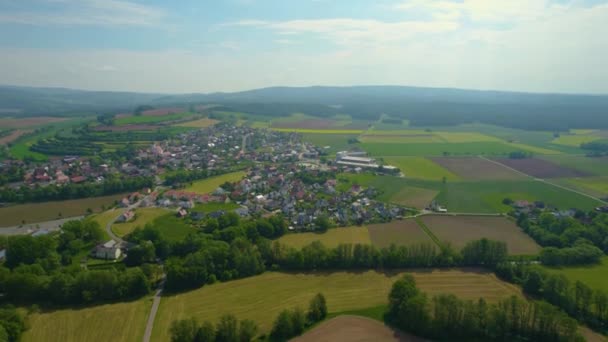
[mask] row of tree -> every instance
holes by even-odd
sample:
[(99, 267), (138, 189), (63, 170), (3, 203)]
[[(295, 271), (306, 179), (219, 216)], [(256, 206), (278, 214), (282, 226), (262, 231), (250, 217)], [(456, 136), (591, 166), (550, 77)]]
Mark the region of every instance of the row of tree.
[(600, 331), (608, 332), (608, 294), (604, 291), (593, 289), (580, 281), (572, 282), (567, 279), (563, 274), (555, 274), (549, 273), (537, 267), (523, 264), (524, 263), (504, 263), (497, 266), (496, 271), (497, 275), (505, 280), (521, 285), (525, 293), (545, 300), (550, 303), (559, 307), (571, 316), (576, 318), (593, 328)]
[(459, 300), (455, 295), (440, 295), (430, 298), (416, 287), (415, 279), (410, 275), (406, 275), (394, 283), (389, 296), (389, 310), (385, 317), (389, 323), (399, 328), (412, 333), (437, 340), (467, 340), (500, 341), (528, 340), (539, 341), (585, 341), (582, 337), (577, 334), (577, 322), (561, 311), (556, 307), (545, 302), (527, 302), (514, 296), (494, 304), (488, 304), (482, 298), (477, 302)]
[(0, 341), (6, 341), (15, 342), (20, 341), (21, 334), (26, 330), (26, 324), (25, 319), (21, 313), (13, 306), (8, 305), (0, 307)]
[(133, 176), (114, 176), (109, 176), (101, 183), (88, 182), (80, 184), (71, 183), (62, 185), (50, 185), (42, 187), (37, 185), (33, 187), (27, 186), (22, 186), (17, 189), (6, 187), (0, 189), (0, 202), (38, 202), (73, 199), (94, 197), (114, 194), (138, 190), (147, 187), (152, 187), (154, 183), (153, 177)]

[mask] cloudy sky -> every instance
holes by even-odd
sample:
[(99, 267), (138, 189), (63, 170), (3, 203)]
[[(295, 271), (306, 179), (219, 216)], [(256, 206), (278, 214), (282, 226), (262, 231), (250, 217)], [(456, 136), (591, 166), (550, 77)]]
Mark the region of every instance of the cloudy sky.
[(0, 0), (0, 83), (5, 84), (155, 92), (199, 92), (230, 91), (280, 85), (298, 86), (315, 85), (366, 85), (383, 84), (547, 92), (608, 93), (608, 0), (291, 0), (182, 0), (176, 1), (144, 0)]

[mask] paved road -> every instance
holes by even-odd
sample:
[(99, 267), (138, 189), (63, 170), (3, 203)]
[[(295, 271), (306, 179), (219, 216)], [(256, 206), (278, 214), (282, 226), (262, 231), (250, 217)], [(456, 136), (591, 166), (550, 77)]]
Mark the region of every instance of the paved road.
[(149, 342), (151, 337), (155, 320), (161, 300), (161, 296), (164, 288), (165, 280), (166, 275), (163, 272), (163, 278), (155, 294), (153, 299), (153, 303), (147, 322), (143, 339), (143, 342)]
[(561, 189), (575, 193), (580, 195), (597, 201), (604, 204), (608, 204), (608, 202), (601, 199), (579, 191), (549, 181), (545, 179), (537, 178), (530, 175), (508, 166), (497, 161), (486, 158), (482, 156), (478, 156), (480, 158), (498, 165), (535, 180)]
[(61, 225), (67, 221), (76, 220), (82, 220), (85, 216), (79, 216), (75, 217), (72, 217), (55, 220), (47, 221), (16, 226), (4, 227), (0, 227), (0, 235), (24, 235), (33, 233), (39, 230), (55, 231), (60, 229)]
[[(114, 234), (115, 233), (111, 230), (112, 226), (121, 215), (117, 215), (116, 217), (107, 223), (105, 229), (109, 236), (120, 244), (126, 243), (125, 242), (122, 238), (121, 238)], [(126, 210), (132, 210), (136, 208), (140, 205), (141, 201), (141, 200), (126, 208)]]

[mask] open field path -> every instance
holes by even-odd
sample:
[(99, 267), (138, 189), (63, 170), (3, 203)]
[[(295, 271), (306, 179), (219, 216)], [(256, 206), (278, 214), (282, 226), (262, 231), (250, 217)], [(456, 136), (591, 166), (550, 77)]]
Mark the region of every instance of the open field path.
[(159, 287), (155, 293), (153, 300), (153, 304), (148, 318), (143, 339), (143, 342), (149, 342), (151, 338), (153, 330), (155, 319), (157, 315), (158, 309), (160, 305), (161, 297), (164, 287), (166, 275), (163, 270), (163, 278), (159, 286)]
[(545, 179), (537, 178), (513, 168), (494, 160), (489, 159), (482, 156), (478, 157), (485, 160), (504, 167), (520, 174), (528, 177), (536, 181), (542, 182), (549, 185), (571, 192), (575, 193), (580, 195), (594, 200), (604, 204), (608, 204), (607, 202), (597, 197), (578, 191), (574, 189), (557, 184), (549, 181)]

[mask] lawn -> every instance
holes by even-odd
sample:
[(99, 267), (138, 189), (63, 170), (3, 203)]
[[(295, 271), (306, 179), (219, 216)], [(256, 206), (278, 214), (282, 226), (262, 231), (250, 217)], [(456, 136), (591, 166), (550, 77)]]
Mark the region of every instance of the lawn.
[(433, 240), (427, 235), (413, 219), (407, 219), (400, 221), (394, 221), (387, 223), (370, 225), (368, 228), (370, 237), (374, 246), (381, 248), (388, 247), (392, 244), (409, 246), (408, 245), (424, 243), (434, 244)]
[(511, 221), (503, 217), (479, 216), (460, 216), (438, 215), (427, 215), (420, 217), (420, 221), (438, 238), (441, 243), (446, 242), (459, 249), (465, 246), (467, 242), (484, 238), (492, 240), (503, 241), (507, 243), (509, 254), (514, 255), (536, 255), (540, 250), (540, 246)]
[(22, 341), (26, 342), (43, 341), (71, 342), (92, 341), (122, 341), (126, 342), (141, 341), (143, 337), (147, 319), (151, 306), (151, 299), (148, 298), (132, 302), (103, 305), (79, 309), (67, 309), (33, 314), (28, 317), (28, 324), (30, 328), (23, 334)]
[[(230, 313), (241, 319), (251, 319), (257, 322), (261, 334), (268, 333), (276, 316), (281, 310), (298, 306), (306, 309), (310, 300), (316, 293), (321, 292), (326, 296), (329, 313), (366, 309), (386, 304), (388, 294), (393, 283), (402, 273), (381, 273), (373, 271), (347, 272), (297, 274), (268, 272), (258, 276), (206, 286), (197, 290), (162, 298), (153, 334), (153, 341), (169, 341), (169, 328), (173, 320), (193, 317), (200, 321), (208, 320), (216, 322), (221, 315)], [(442, 293), (454, 293), (462, 298), (475, 300), (482, 296), (491, 303), (513, 295), (522, 295), (517, 288), (499, 280), (492, 273), (473, 269), (455, 270), (436, 270), (412, 271), (419, 287), (430, 295)]]
[(159, 217), (164, 215), (170, 212), (166, 209), (160, 208), (139, 208), (135, 210), (135, 219), (129, 222), (123, 223), (116, 223), (112, 225), (112, 231), (118, 236), (122, 237), (130, 233), (138, 227), (142, 228), (148, 223), (153, 221)]
[(176, 126), (186, 127), (199, 128), (204, 128), (212, 126), (219, 122), (218, 120), (206, 118), (202, 118), (202, 119), (176, 124)]
[(236, 182), (242, 180), (246, 173), (241, 171), (237, 172), (234, 172), (212, 177), (194, 182), (193, 184), (187, 187), (184, 191), (194, 192), (202, 194), (206, 194), (215, 191), (218, 187), (227, 182)]
[(189, 224), (187, 224), (185, 220), (177, 217), (174, 213), (170, 213), (159, 217), (152, 221), (152, 226), (159, 230), (162, 235), (170, 241), (179, 241), (184, 239), (188, 234), (197, 232), (197, 230)]
[(315, 233), (311, 232), (286, 234), (278, 240), (281, 243), (296, 248), (301, 248), (315, 241), (320, 241), (325, 247), (333, 248), (341, 244), (371, 244), (370, 235), (367, 227), (356, 227), (345, 227), (330, 229), (324, 233)]
[(193, 116), (196, 114), (185, 112), (187, 113), (181, 113), (171, 114), (159, 116), (147, 116), (143, 115), (139, 116), (128, 116), (116, 119), (114, 123), (116, 126), (135, 124), (148, 124), (165, 122), (169, 121), (173, 121), (182, 120)]
[(19, 225), (24, 221), (27, 223), (34, 223), (41, 222), (63, 218), (85, 215), (89, 208), (94, 211), (101, 211), (101, 206), (109, 207), (114, 205), (115, 201), (120, 200), (124, 195), (115, 195), (63, 201), (57, 201), (16, 205), (0, 208), (0, 226), (3, 227)]
[(231, 202), (232, 203), (228, 203), (208, 202), (210, 203), (198, 204), (194, 207), (192, 211), (195, 212), (209, 213), (211, 212), (223, 210), (221, 211), (228, 211), (236, 209), (240, 207), (238, 204)]
[(565, 275), (571, 282), (580, 281), (592, 288), (605, 291), (608, 291), (608, 281), (606, 281), (606, 277), (608, 274), (608, 257), (603, 257), (601, 264), (588, 266), (566, 267), (557, 268), (551, 267), (542, 267), (551, 273), (557, 273)]
[(392, 156), (383, 158), (384, 162), (387, 164), (395, 166), (399, 168), (407, 178), (412, 178), (434, 180), (442, 180), (443, 176), (448, 180), (458, 180), (460, 177), (434, 162), (424, 157), (398, 157)]

